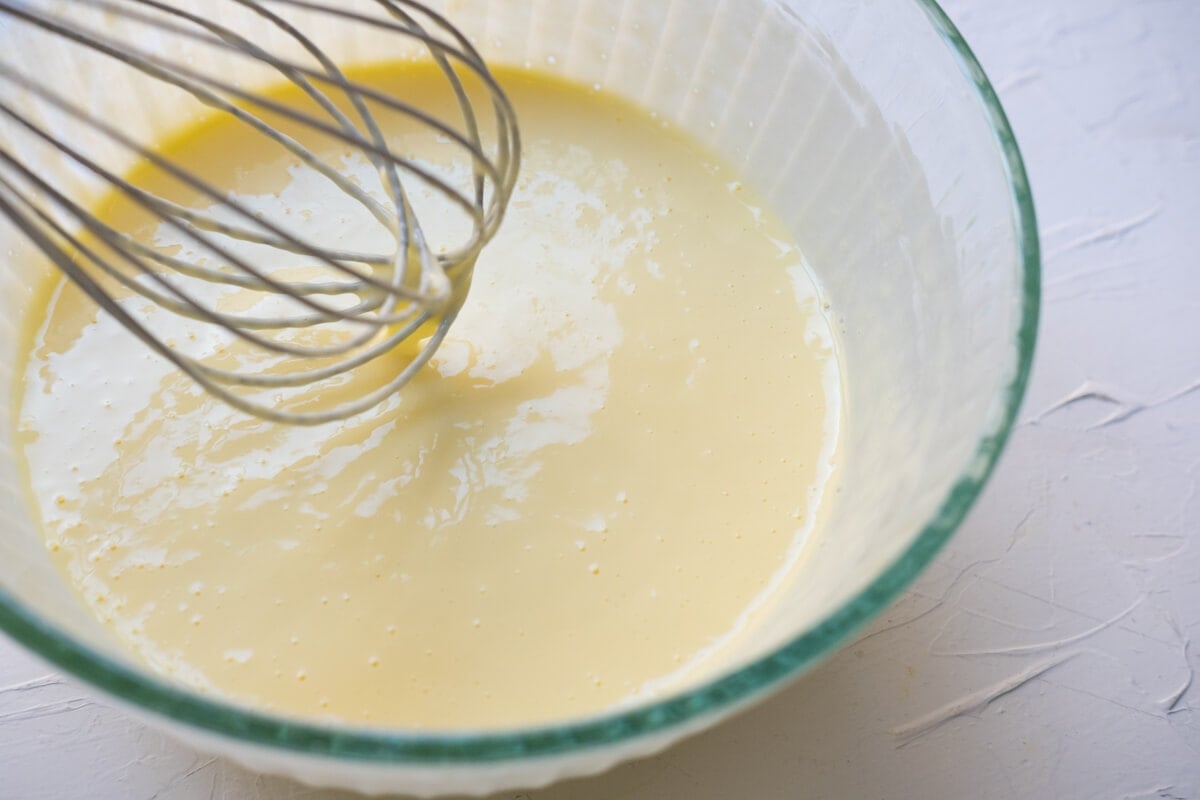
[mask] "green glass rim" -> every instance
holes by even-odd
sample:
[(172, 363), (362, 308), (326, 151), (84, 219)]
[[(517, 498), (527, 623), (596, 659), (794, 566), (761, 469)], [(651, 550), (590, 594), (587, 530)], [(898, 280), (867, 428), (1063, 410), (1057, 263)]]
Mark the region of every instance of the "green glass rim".
[(967, 43), (936, 0), (914, 0), (953, 54), (974, 89), (993, 130), (1009, 180), (1021, 261), (1020, 320), (1016, 337), (1018, 356), (1016, 372), (1003, 391), (1003, 411), (995, 428), (981, 438), (972, 459), (934, 515), (907, 549), (862, 591), (816, 625), (755, 662), (678, 695), (629, 710), (555, 725), (480, 733), (409, 733), (309, 724), (216, 701), (135, 670), (70, 638), (0, 590), (0, 630), (44, 659), (123, 702), (181, 724), (247, 744), (352, 761), (412, 765), (485, 763), (554, 755), (623, 742), (632, 738), (666, 731), (702, 717), (725, 714), (800, 675), (891, 602), (918, 575), (958, 527), (986, 483), (1011, 432), (1031, 372), (1040, 304), (1040, 252), (1034, 207), (1027, 175), (1013, 131), (994, 89)]

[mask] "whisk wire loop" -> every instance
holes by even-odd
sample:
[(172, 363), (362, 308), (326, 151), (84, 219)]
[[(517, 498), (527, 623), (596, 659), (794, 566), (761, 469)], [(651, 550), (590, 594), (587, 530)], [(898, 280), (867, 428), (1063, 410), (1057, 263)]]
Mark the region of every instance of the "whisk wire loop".
[[(318, 424), (354, 416), (395, 394), (426, 364), (448, 332), (466, 295), (476, 259), (502, 221), (520, 166), (520, 137), (513, 108), (474, 45), (443, 16), (418, 0), (364, 0), (355, 8), (309, 0), (210, 0), (204, 10), (159, 0), (0, 0), (0, 19), (18, 23), (163, 89), (177, 91), (244, 126), (373, 220), (391, 242), (385, 250), (320, 240), (249, 205), (90, 109), (85, 102), (30, 75), (29, 65), (0, 61), (0, 214), (103, 310), (205, 389), (243, 411), (286, 424)], [(443, 78), (457, 121), (352, 78), (320, 44), (320, 30), (327, 25), (355, 26), (363, 36), (395, 38), (406, 46), (419, 45)], [(236, 342), (246, 350), (232, 360), (185, 349), (128, 301), (135, 296), (212, 335), (204, 341)], [(400, 153), (380, 122), (381, 112), (403, 120), (459, 154), (451, 169)], [(414, 186), (461, 217), (466, 234), (434, 250), (412, 195)], [(96, 197), (115, 198), (158, 227), (171, 247), (121, 229), (90, 210)], [(52, 153), (84, 177), (92, 192), (86, 196), (39, 173), (20, 156), (29, 147)], [(95, 144), (129, 163), (145, 162), (189, 198), (183, 201), (133, 180), (88, 147)], [(239, 59), (294, 86), (302, 103), (246, 87), (233, 63)], [(392, 352), (402, 355), (382, 381), (355, 383), (355, 371)], [(376, 187), (346, 166), (354, 154), (375, 172)], [(345, 149), (340, 163), (321, 154), (323, 141)], [(332, 403), (320, 402), (326, 385), (335, 389)], [(238, 311), (222, 308), (236, 294)]]

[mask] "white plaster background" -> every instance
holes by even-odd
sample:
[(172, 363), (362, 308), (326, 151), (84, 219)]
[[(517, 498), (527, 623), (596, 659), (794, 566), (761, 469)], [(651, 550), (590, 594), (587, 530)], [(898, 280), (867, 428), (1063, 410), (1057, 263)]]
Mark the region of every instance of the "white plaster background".
[[(658, 757), (546, 790), (502, 795), (507, 800), (710, 800), (739, 798), (1200, 798), (1200, 428), (1200, 3), (1196, 0), (948, 0), (946, 6), (994, 80), (1024, 149), (1037, 202), (1045, 256), (1043, 323), (1032, 385), (1010, 446), (980, 503), (935, 563), (870, 629), (809, 677), (749, 713)], [(0, 640), (0, 800), (67, 800), (235, 798), (333, 800), (344, 796), (257, 775), (188, 750), (93, 700), (88, 692)]]

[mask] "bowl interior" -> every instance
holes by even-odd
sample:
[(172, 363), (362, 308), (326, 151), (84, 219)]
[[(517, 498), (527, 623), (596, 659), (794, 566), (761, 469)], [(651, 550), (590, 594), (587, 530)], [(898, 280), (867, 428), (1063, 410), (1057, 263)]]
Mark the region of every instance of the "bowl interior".
[[(487, 758), (564, 751), (715, 715), (812, 663), (910, 581), (965, 513), (995, 460), (1022, 392), (1031, 354), (1037, 299), (1037, 256), (1028, 194), (1016, 149), (994, 96), (960, 39), (932, 3), (895, 0), (850, 5), (837, 0), (670, 0), (617, 3), (570, 0), (520, 3), (462, 0), (441, 6), (492, 63), (525, 65), (624, 95), (689, 132), (738, 169), (791, 229), (821, 287), (840, 340), (844, 376), (841, 450), (832, 492), (795, 576), (741, 648), (697, 686), (661, 703), (541, 732), (518, 731), (471, 739), (338, 729), (273, 718), (190, 693), (150, 674), (111, 643), (52, 567), (34, 524), (19, 469), (11, 423), (0, 424), (0, 625), (41, 654), (126, 701), (235, 738), (369, 759)], [(44, 81), (148, 138), (183, 125), (191, 113), (150, 84), (111, 92), (111, 66), (12, 25), (0, 30), (0, 49)], [(0, 407), (11, 420), (23, 330), (44, 268), (12, 226), (0, 224)], [(401, 56), (355, 28), (328, 27), (323, 38), (335, 57), (363, 62)], [(48, 153), (0, 130), (0, 144), (68, 187), (84, 194), (94, 188)], [(71, 129), (51, 111), (23, 97), (52, 128)], [(147, 48), (182, 46), (166, 38), (141, 42)], [(128, 158), (112, 151), (107, 162), (119, 168)]]

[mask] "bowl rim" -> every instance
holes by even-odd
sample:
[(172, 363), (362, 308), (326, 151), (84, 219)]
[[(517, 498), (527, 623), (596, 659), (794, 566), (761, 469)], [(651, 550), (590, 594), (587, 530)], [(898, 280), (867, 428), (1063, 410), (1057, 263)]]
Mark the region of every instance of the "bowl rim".
[(911, 544), (871, 583), (813, 627), (744, 667), (661, 701), (583, 719), (533, 727), (480, 732), (420, 733), (315, 724), (263, 713), (232, 702), (206, 698), (187, 689), (137, 671), (65, 635), (0, 589), (0, 629), (37, 655), (117, 699), (154, 715), (248, 744), (343, 760), (393, 765), (482, 764), (571, 753), (664, 732), (705, 716), (727, 714), (779, 687), (808, 668), (876, 614), (908, 586), (956, 530), (988, 480), (1011, 433), (1030, 376), (1040, 307), (1040, 251), (1034, 207), (1026, 170), (1012, 128), (993, 87), (966, 41), (936, 0), (913, 0), (951, 51), (982, 106), (999, 147), (1011, 190), (1021, 269), (1020, 321), (1016, 337), (1018, 361), (1015, 373), (1002, 392), (1003, 411), (994, 427), (982, 436), (973, 455), (930, 520)]

